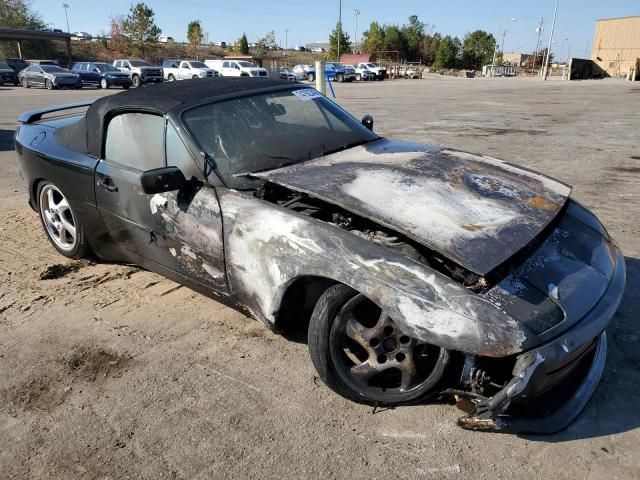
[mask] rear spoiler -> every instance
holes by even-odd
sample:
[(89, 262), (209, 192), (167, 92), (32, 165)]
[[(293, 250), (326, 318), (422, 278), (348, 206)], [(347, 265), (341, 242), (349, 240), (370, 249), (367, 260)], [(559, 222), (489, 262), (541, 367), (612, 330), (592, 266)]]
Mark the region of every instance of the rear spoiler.
[(43, 115), (56, 112), (91, 106), (90, 105), (94, 102), (92, 101), (86, 101), (77, 103), (55, 106), (42, 109), (28, 111), (21, 114), (18, 121), (23, 124), (29, 124), (37, 121), (42, 119)]

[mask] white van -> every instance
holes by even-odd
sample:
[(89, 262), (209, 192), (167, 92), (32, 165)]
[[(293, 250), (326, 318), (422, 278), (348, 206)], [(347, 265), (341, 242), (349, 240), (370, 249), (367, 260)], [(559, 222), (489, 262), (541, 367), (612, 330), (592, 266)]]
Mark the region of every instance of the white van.
[(250, 62), (241, 60), (205, 60), (206, 66), (218, 71), (221, 76), (233, 76), (240, 77), (244, 76), (249, 77), (268, 77), (268, 72), (266, 69), (258, 67)]

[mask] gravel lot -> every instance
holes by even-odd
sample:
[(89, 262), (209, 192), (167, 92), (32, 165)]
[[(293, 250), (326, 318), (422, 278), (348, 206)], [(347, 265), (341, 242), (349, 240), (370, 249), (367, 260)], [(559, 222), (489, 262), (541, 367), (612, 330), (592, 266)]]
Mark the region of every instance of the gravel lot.
[[(533, 168), (575, 186), (573, 196), (595, 211), (622, 247), (628, 262), (627, 295), (609, 330), (609, 358), (603, 382), (585, 412), (565, 433), (547, 437), (477, 433), (460, 430), (454, 423), (461, 412), (448, 405), (427, 405), (379, 411), (343, 400), (317, 381), (304, 342), (270, 333), (257, 322), (155, 274), (124, 265), (71, 263), (55, 253), (45, 238), (36, 214), (27, 207), (11, 141), (18, 114), (27, 109), (94, 98), (116, 90), (51, 91), (0, 86), (0, 393), (0, 478), (156, 478), (369, 478), (640, 479), (640, 325), (640, 214), (640, 84), (613, 80), (576, 82), (530, 79), (466, 79), (435, 77), (427, 79), (336, 85), (337, 101), (359, 117), (371, 112), (380, 134), (485, 153)], [(40, 273), (55, 264), (71, 264), (74, 268), (58, 279), (40, 280)]]

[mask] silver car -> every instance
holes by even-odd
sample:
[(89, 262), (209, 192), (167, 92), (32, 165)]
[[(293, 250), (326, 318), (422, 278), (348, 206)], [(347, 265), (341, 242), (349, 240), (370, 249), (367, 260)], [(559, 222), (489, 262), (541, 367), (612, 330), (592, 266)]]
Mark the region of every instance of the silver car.
[(64, 68), (54, 65), (31, 65), (19, 73), (19, 80), (23, 87), (28, 88), (33, 86), (44, 87), (50, 90), (61, 88), (73, 88), (77, 89), (82, 88), (82, 83), (79, 75), (75, 74)]

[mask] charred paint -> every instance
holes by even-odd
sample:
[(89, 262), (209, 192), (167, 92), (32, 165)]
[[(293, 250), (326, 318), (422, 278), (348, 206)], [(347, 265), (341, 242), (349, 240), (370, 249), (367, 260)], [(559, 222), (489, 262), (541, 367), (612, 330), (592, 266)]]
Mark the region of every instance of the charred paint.
[(382, 307), (407, 334), (431, 343), (457, 350), (490, 356), (502, 356), (522, 351), (530, 340), (525, 329), (493, 304), (426, 266), (333, 225), (301, 215), (241, 193), (221, 190), (219, 194), (224, 218), (228, 276), (232, 293), (241, 298), (255, 316), (269, 323), (274, 322), (282, 296), (288, 285), (299, 277), (308, 275), (324, 277), (352, 286)]
[(254, 175), (291, 189), (312, 195), (380, 223), (444, 255), (477, 274), (485, 275), (532, 241), (551, 221), (565, 204), (570, 188), (550, 178), (518, 168), (495, 159), (456, 151), (383, 139), (374, 143), (288, 167)]

